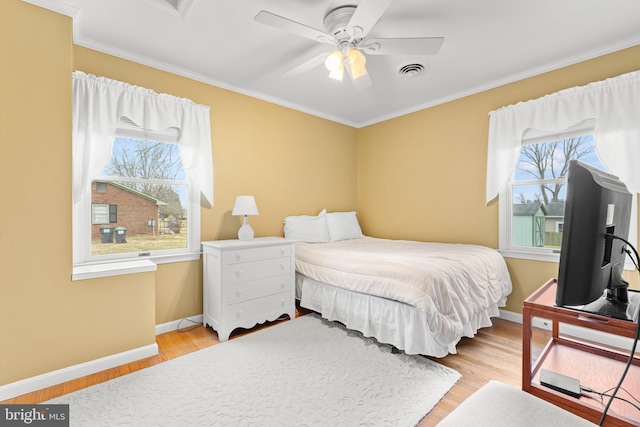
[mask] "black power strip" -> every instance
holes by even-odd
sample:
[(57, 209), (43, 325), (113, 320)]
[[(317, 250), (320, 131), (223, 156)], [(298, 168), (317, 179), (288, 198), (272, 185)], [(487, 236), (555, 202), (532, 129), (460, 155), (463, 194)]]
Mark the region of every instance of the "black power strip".
[(570, 377), (544, 369), (541, 369), (540, 376), (540, 383), (545, 386), (557, 391), (571, 396), (579, 399), (581, 395), (581, 387), (578, 379)]

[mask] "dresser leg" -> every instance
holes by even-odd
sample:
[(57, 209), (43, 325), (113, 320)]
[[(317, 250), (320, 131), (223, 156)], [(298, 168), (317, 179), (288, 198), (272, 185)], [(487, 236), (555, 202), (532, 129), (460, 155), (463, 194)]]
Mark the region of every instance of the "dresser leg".
[(218, 338), (220, 342), (224, 342), (228, 341), (230, 335), (232, 331), (223, 328), (219, 328), (221, 329), (217, 331), (218, 335)]

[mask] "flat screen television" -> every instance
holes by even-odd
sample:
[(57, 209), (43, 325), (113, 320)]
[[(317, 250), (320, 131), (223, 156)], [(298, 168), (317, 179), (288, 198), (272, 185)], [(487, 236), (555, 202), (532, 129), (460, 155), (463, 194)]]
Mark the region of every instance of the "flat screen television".
[(640, 292), (630, 291), (622, 275), (627, 254), (627, 245), (632, 205), (632, 195), (618, 177), (576, 160), (571, 160), (569, 165), (565, 208), (556, 297), (556, 305), (571, 308), (615, 318), (634, 321), (637, 315)]

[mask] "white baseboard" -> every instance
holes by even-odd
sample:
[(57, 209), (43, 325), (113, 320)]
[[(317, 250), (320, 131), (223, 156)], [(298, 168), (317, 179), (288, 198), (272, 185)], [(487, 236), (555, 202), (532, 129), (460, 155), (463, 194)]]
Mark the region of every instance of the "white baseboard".
[[(560, 325), (560, 333), (566, 335), (610, 346), (627, 351), (631, 350), (633, 343), (633, 339), (619, 336), (600, 331), (564, 323)], [(522, 324), (523, 317), (521, 313), (516, 313), (504, 310), (500, 310), (500, 318), (512, 322)], [(532, 322), (533, 327), (546, 330), (551, 330), (551, 320), (535, 317)], [(635, 352), (640, 354), (640, 345)]]
[(173, 331), (193, 326), (197, 324), (202, 324), (203, 320), (203, 315), (197, 315), (169, 322), (157, 325), (156, 326), (156, 336), (164, 333)]
[[(155, 343), (146, 346), (109, 356), (50, 372), (15, 382), (0, 386), (0, 401), (10, 399), (28, 393), (75, 379), (138, 360), (154, 356), (158, 354), (158, 345)], [(156, 325), (155, 330), (157, 335), (202, 323), (203, 317), (201, 314), (187, 318), (173, 321), (162, 324)]]
[(510, 321), (516, 323), (522, 324), (522, 314), (500, 309), (499, 311), (500, 313), (499, 318), (505, 320)]
[(158, 345), (155, 343), (149, 345), (87, 362), (43, 374), (15, 382), (0, 386), (0, 401), (5, 400), (75, 379), (118, 366), (138, 360), (154, 356), (158, 354)]

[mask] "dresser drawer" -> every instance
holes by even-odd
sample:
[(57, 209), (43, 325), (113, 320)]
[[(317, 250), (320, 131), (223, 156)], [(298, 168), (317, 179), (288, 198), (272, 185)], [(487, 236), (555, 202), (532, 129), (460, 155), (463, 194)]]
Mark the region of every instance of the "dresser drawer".
[(244, 301), (250, 299), (258, 298), (284, 292), (290, 290), (292, 285), (292, 278), (290, 274), (277, 276), (256, 280), (236, 283), (228, 285), (223, 291), (226, 304), (232, 304)]
[(255, 317), (257, 313), (268, 313), (289, 308), (292, 304), (292, 292), (285, 292), (277, 294), (233, 304), (226, 305), (223, 309), (225, 318), (230, 322), (237, 322), (254, 317)]
[(223, 264), (229, 265), (237, 263), (281, 257), (288, 257), (291, 253), (291, 245), (279, 245), (277, 246), (272, 246), (252, 248), (246, 248), (224, 251), (222, 256)]
[(227, 266), (222, 273), (223, 286), (227, 286), (234, 283), (249, 281), (275, 276), (287, 274), (291, 272), (291, 257), (285, 257), (283, 258), (277, 258), (255, 261), (238, 263)]

